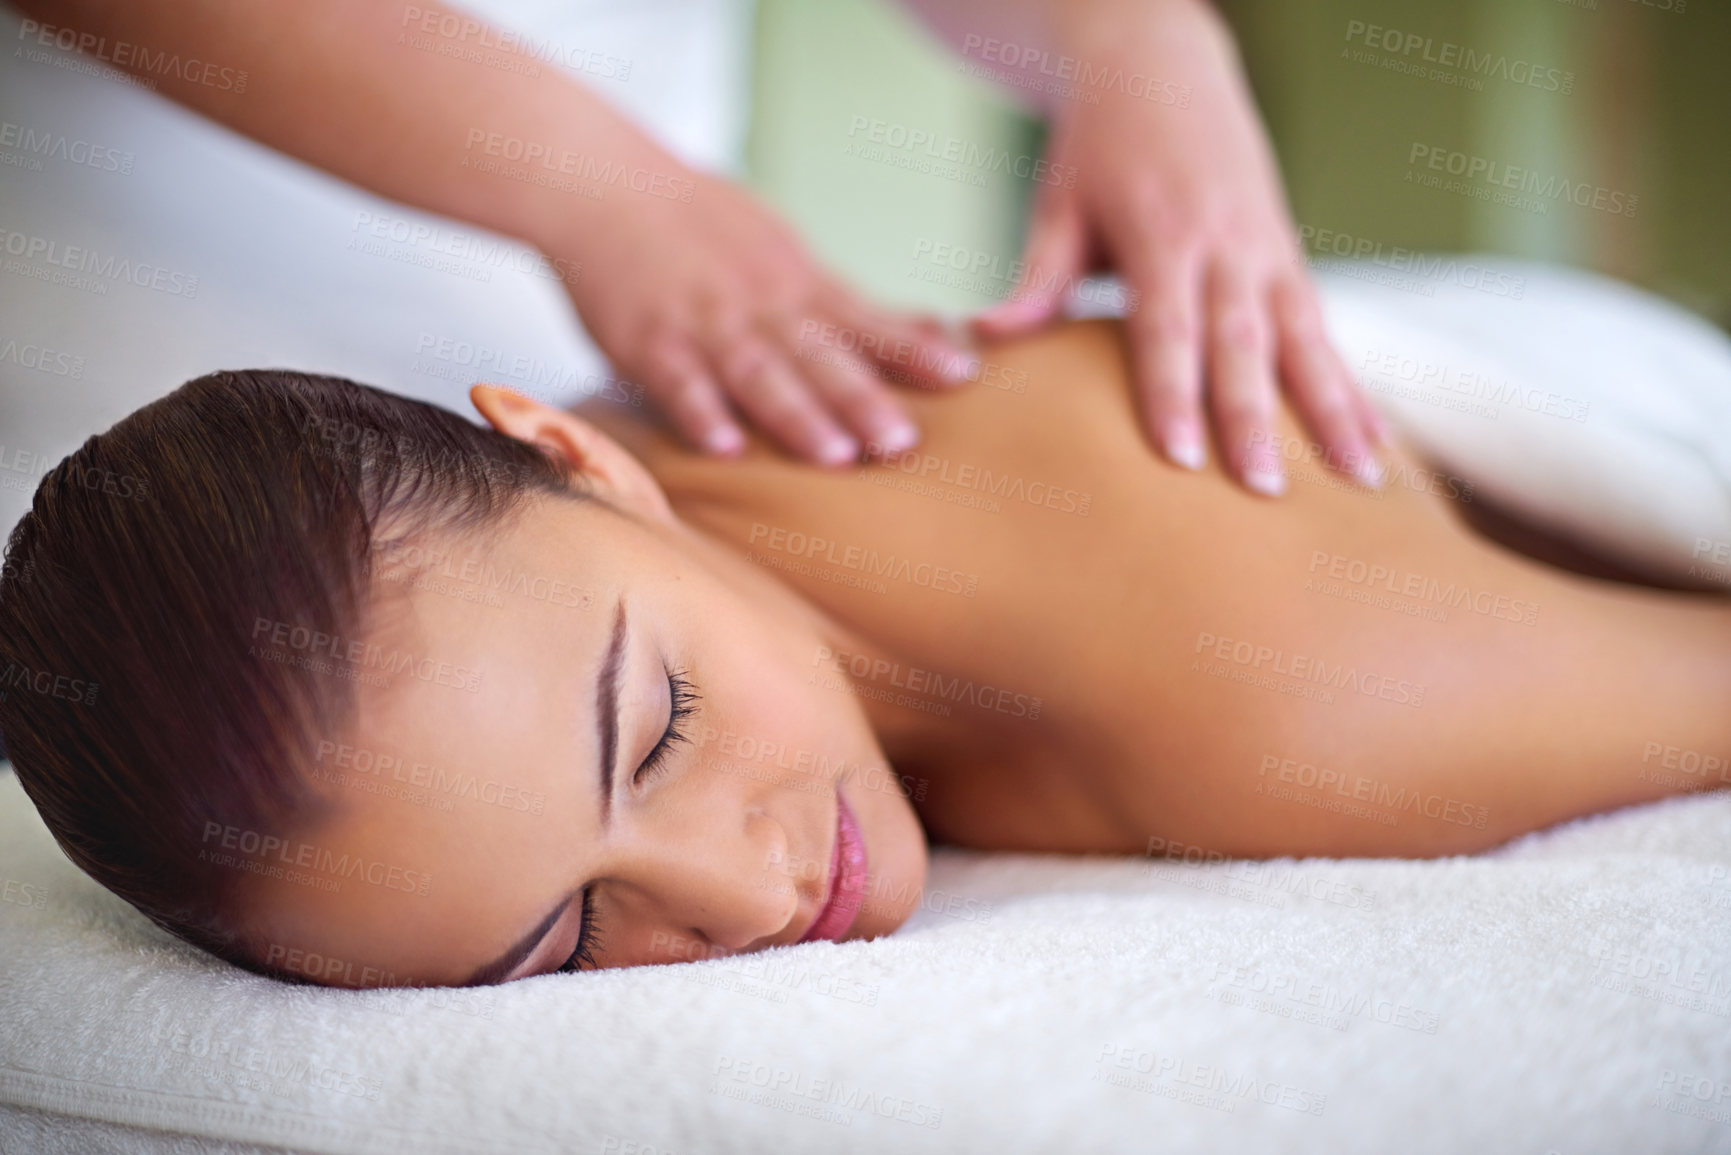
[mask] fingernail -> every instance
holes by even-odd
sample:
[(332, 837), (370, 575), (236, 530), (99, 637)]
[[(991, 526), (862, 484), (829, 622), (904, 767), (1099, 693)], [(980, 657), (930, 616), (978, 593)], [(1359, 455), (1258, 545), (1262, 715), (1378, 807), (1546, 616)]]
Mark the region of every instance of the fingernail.
[(1384, 475), (1383, 467), (1374, 458), (1367, 455), (1359, 464), (1355, 471), (1356, 478), (1363, 484), (1372, 489), (1381, 489)]
[(1206, 462), (1206, 453), (1199, 437), (1194, 429), (1186, 427), (1167, 429), (1163, 439), (1164, 448), (1168, 457), (1176, 463), (1191, 470), (1200, 470)]
[(743, 433), (738, 427), (730, 425), (722, 425), (711, 428), (704, 434), (702, 444), (705, 451), (712, 454), (730, 455), (743, 449), (745, 443)]
[(1244, 477), (1244, 482), (1249, 488), (1267, 496), (1276, 497), (1284, 493), (1286, 489), (1286, 479), (1279, 470), (1263, 466), (1257, 466), (1248, 470)]
[(827, 465), (839, 465), (857, 458), (859, 451), (858, 444), (851, 438), (841, 434), (824, 440), (818, 449), (818, 457), (821, 463)]
[(881, 455), (894, 455), (911, 448), (918, 440), (918, 431), (912, 424), (899, 423), (888, 427), (878, 432), (869, 444), (874, 453)]

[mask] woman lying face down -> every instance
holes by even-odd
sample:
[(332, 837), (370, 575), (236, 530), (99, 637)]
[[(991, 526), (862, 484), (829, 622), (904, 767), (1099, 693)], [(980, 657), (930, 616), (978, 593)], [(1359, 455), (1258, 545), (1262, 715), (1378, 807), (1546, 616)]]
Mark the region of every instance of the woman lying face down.
[[(806, 683), (811, 650), (839, 642), (822, 617), (777, 582), (726, 557), (676, 520), (640, 464), (576, 421), (544, 453), (440, 410), (337, 380), (273, 373), (231, 373), (198, 379), (91, 441), (47, 479), (11, 550), (38, 559), (38, 580), (5, 591), (6, 661), (37, 669), (86, 668), (107, 693), (101, 707), (14, 693), (3, 724), (25, 786), (75, 862), (169, 929), (250, 968), (345, 986), (482, 984), (585, 966), (668, 962), (818, 939), (868, 938), (897, 928), (917, 904), (926, 866), (924, 838), (856, 700)], [(79, 470), (149, 476), (151, 501), (119, 503), (66, 481)], [(716, 760), (721, 735), (746, 737), (752, 759)]]
[[(1079, 324), (987, 351), (1006, 387), (910, 401), (926, 434), (918, 450), (858, 469), (818, 471), (765, 451), (715, 463), (618, 414), (581, 419), (484, 387), (473, 398), (498, 434), (439, 410), (340, 381), (266, 372), (216, 375), (190, 384), (89, 442), (45, 479), (13, 540), (0, 593), (0, 657), (13, 669), (100, 684), (98, 700), (10, 691), (0, 715), (22, 782), (73, 861), (173, 932), (264, 972), (347, 986), (489, 983), (580, 966), (673, 962), (818, 938), (869, 937), (896, 929), (922, 900), (926, 835), (973, 849), (1157, 855), (1162, 858), (1467, 854), (1574, 816), (1731, 782), (1731, 603), (1584, 578), (1498, 547), (1467, 525), (1473, 487), (1391, 447), (1386, 485), (1375, 491), (1287, 452), (1300, 434), (1287, 413), (1273, 447), (1299, 466), (1279, 503), (1248, 495), (1217, 470), (1180, 471), (1151, 456), (1137, 433), (1119, 329)], [(146, 500), (127, 500), (91, 478), (147, 478)]]

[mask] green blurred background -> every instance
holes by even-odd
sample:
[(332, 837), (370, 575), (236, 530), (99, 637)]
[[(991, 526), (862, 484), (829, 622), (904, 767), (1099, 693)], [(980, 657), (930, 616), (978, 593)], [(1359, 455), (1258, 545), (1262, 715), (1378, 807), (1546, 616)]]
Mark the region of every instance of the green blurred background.
[[(1410, 249), (1495, 251), (1591, 268), (1649, 287), (1731, 328), (1731, 5), (1722, 0), (1223, 0), (1282, 162), (1296, 221)], [(954, 311), (976, 308), (1009, 289), (1004, 283), (936, 284), (911, 276), (922, 239), (994, 254), (1007, 266), (1018, 254), (1032, 183), (994, 172), (977, 184), (906, 170), (848, 153), (855, 116), (865, 116), (1020, 155), (1039, 155), (1043, 130), (990, 82), (962, 74), (957, 57), (893, 0), (759, 0), (750, 175), (759, 190), (781, 209), (825, 260), (883, 301)], [(1544, 215), (1404, 183), (1414, 142), (1444, 146), (1639, 197), (1632, 217), (1554, 201)], [(1480, 92), (1401, 74), (1344, 53), (1350, 21), (1392, 28), (1574, 73), (1573, 92), (1550, 92), (1490, 76)]]

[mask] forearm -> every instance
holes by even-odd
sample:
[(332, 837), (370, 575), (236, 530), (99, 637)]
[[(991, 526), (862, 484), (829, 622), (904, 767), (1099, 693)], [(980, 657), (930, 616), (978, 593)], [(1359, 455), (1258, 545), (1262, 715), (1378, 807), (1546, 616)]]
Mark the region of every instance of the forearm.
[[(489, 68), (417, 48), (409, 40), (438, 38), (420, 30), (422, 20), (450, 16), (476, 27), (475, 18), (430, 4), (381, 0), (18, 0), (20, 8), (52, 37), (55, 27), (76, 29), (83, 48), (117, 67), (151, 80), (159, 92), (243, 134), (386, 197), (539, 244), (602, 201), (502, 175), (475, 162), (509, 156), (517, 166), (564, 176), (611, 165), (674, 174), (681, 167), (602, 101), (557, 69), (545, 64), (517, 71)], [(204, 61), (246, 76), (244, 87), (204, 83), (202, 70), (162, 68), (164, 56)]]

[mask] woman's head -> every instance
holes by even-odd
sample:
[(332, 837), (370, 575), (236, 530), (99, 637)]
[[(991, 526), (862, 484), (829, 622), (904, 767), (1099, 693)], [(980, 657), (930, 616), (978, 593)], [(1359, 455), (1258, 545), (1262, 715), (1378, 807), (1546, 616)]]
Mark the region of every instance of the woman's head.
[[(808, 679), (825, 626), (805, 603), (680, 525), (638, 462), (581, 420), (491, 389), (475, 399), (506, 437), (441, 410), (335, 379), (252, 371), (200, 378), (93, 439), (46, 477), (7, 554), (32, 580), (0, 583), (0, 660), (29, 684), (4, 688), (0, 724), (23, 783), (63, 847), (80, 867), (175, 933), (250, 968), (348, 986), (492, 982), (558, 969), (575, 951), (588, 906), (590, 952), (598, 966), (666, 962), (841, 933), (851, 898), (861, 906), (847, 937), (887, 933), (912, 911), (924, 874), (923, 839), (855, 700)], [(845, 811), (857, 815), (870, 872), (818, 924)], [(132, 479), (130, 498), (89, 484), (90, 477)]]

